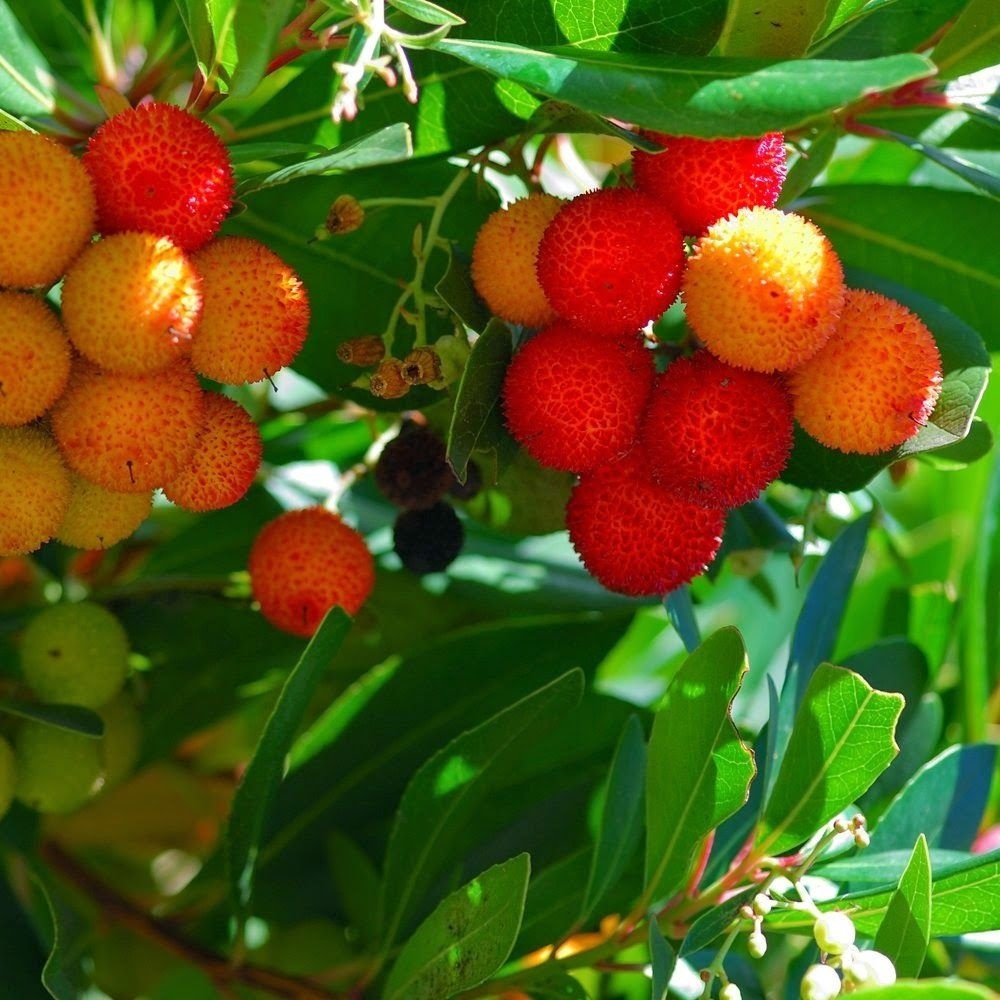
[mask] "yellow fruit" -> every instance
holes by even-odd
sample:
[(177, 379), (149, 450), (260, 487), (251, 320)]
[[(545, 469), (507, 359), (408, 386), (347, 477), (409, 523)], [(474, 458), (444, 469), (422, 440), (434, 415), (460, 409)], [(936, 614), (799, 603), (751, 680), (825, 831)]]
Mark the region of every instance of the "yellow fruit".
[(129, 232), (107, 237), (87, 247), (68, 270), (62, 292), (62, 316), (68, 334), (78, 352), (110, 372), (138, 375), (162, 370), (189, 351), (202, 309), (198, 275), (182, 251), (168, 240), (147, 233)]
[(0, 819), (4, 816), (9, 809), (14, 798), (16, 779), (16, 767), (14, 751), (8, 741), (0, 736)]
[(814, 224), (794, 214), (759, 207), (744, 209), (715, 223), (698, 242), (686, 270), (683, 286), (687, 322), (715, 357), (735, 366), (763, 372), (786, 371), (803, 363), (821, 348), (832, 334), (841, 313), (845, 291), (841, 264), (828, 240)]
[(0, 292), (0, 425), (15, 426), (27, 423), (42, 415), (55, 401), (66, 386), (70, 369), (70, 347), (58, 319), (44, 302), (32, 295), (19, 292)]
[(153, 492), (127, 493), (112, 491), (89, 481), (75, 473), (71, 473), (71, 494), (68, 510), (55, 535), (57, 540), (68, 546), (86, 550), (109, 548), (133, 533), (149, 515)]
[(94, 233), (96, 204), (89, 176), (79, 160), (52, 140), (33, 133), (0, 131), (0, 287), (27, 288), (54, 283)]
[(933, 336), (919, 318), (896, 301), (873, 292), (850, 289), (837, 331), (819, 353), (789, 375), (796, 419), (807, 432), (826, 446), (848, 453), (874, 454), (894, 448), (913, 436), (927, 421), (941, 391), (941, 359)]
[(54, 535), (67, 510), (70, 496), (70, 476), (55, 445), (46, 433), (34, 427), (0, 428), (0, 556), (22, 555), (36, 550)]
[(67, 813), (78, 809), (103, 786), (104, 772), (100, 757), (98, 740), (36, 721), (27, 721), (22, 726), (16, 739), (15, 756), (17, 773), (15, 793), (17, 798), (31, 808), (43, 813)]
[(491, 215), (480, 229), (473, 247), (471, 273), (475, 288), (494, 314), (509, 321), (532, 327), (547, 325), (556, 315), (544, 294), (537, 278), (535, 267), (539, 243), (548, 224), (564, 204), (562, 199), (546, 194), (537, 194), (519, 200)]
[(74, 368), (67, 390), (52, 411), (53, 434), (68, 464), (83, 477), (112, 491), (146, 493), (173, 479), (190, 459), (201, 423), (203, 394), (197, 379), (184, 360), (158, 373), (134, 376), (107, 373), (83, 361)]

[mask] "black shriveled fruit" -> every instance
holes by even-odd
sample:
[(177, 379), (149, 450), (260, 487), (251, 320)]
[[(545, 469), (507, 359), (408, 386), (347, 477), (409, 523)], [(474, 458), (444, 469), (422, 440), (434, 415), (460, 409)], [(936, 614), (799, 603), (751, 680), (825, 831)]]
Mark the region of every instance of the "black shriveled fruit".
[(406, 509), (426, 509), (438, 502), (456, 480), (447, 462), (444, 442), (432, 431), (423, 427), (412, 427), (404, 430), (385, 446), (374, 468), (375, 482), (385, 497), (393, 503)]
[(445, 503), (438, 503), (428, 509), (404, 511), (398, 516), (394, 526), (394, 548), (405, 568), (417, 574), (423, 574), (442, 571), (447, 568), (460, 553), (464, 542), (464, 529), (460, 520), (452, 507)]
[(483, 478), (479, 466), (474, 462), (470, 461), (467, 466), (465, 483), (460, 483), (456, 477), (448, 491), (450, 496), (460, 500), (470, 500), (477, 496), (483, 487)]

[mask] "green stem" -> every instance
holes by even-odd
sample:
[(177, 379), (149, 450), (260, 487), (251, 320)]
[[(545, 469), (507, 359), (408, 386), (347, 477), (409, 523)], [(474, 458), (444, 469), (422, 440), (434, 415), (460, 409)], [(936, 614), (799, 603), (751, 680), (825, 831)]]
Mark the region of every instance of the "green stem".
[(112, 50), (108, 40), (103, 31), (92, 0), (83, 0), (83, 7), (84, 15), (90, 34), (94, 60), (99, 82), (106, 87), (114, 88), (117, 83), (118, 74)]

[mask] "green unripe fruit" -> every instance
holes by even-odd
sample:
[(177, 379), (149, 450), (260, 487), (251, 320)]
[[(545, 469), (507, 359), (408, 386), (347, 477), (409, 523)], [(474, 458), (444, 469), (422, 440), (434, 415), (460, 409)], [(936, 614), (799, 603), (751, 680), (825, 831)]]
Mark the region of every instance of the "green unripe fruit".
[(840, 955), (855, 942), (856, 931), (855, 926), (848, 915), (839, 911), (832, 911), (821, 914), (816, 920), (813, 930), (815, 939), (821, 951), (835, 955)]
[(16, 778), (16, 767), (14, 751), (6, 739), (0, 736), (0, 819), (6, 814), (14, 798)]
[(41, 813), (68, 813), (80, 807), (101, 788), (103, 781), (103, 767), (100, 757), (98, 740), (36, 721), (26, 721), (21, 728), (16, 741), (16, 797), (25, 804)]
[(21, 649), (22, 670), (26, 681), (42, 701), (76, 704), (94, 709), (108, 702), (121, 688), (127, 674), (129, 649), (127, 636), (120, 622), (102, 606), (86, 602), (74, 604), (60, 604), (47, 609), (32, 619), (24, 632)]
[(104, 723), (104, 737), (98, 742), (105, 773), (105, 789), (117, 785), (131, 774), (139, 755), (141, 740), (141, 722), (139, 714), (129, 695), (121, 693), (109, 703), (101, 707), (98, 712)]

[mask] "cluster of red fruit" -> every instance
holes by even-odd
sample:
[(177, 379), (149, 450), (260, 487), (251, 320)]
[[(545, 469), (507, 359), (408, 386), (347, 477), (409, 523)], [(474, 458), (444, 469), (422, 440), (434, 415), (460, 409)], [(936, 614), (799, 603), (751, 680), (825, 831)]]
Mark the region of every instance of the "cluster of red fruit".
[[(592, 191), (566, 202), (545, 194), (525, 198), (487, 219), (474, 248), (472, 273), (477, 289), (496, 316), (540, 331), (523, 342), (506, 375), (502, 398), (508, 427), (521, 446), (544, 465), (580, 475), (566, 509), (570, 538), (588, 570), (609, 589), (632, 595), (664, 594), (702, 572), (718, 552), (727, 511), (751, 500), (782, 472), (791, 451), (794, 421), (823, 444), (846, 452), (877, 453), (900, 445), (927, 421), (941, 388), (940, 358), (933, 337), (919, 319), (898, 303), (873, 293), (845, 288), (841, 264), (824, 234), (806, 218), (774, 209), (785, 175), (784, 136), (773, 133), (758, 139), (702, 140), (646, 133), (663, 151), (633, 153), (631, 185)], [(655, 333), (645, 332), (680, 295), (695, 342), (658, 374)]]
[[(0, 556), (31, 552), (52, 537), (77, 548), (106, 548), (131, 534), (148, 515), (153, 491), (159, 487), (176, 505), (195, 511), (218, 509), (238, 501), (250, 486), (261, 461), (261, 437), (250, 415), (227, 395), (202, 389), (198, 375), (229, 385), (261, 381), (292, 361), (304, 342), (310, 317), (306, 292), (297, 274), (268, 248), (249, 238), (215, 236), (232, 203), (234, 177), (227, 150), (209, 126), (178, 107), (152, 101), (114, 115), (94, 133), (81, 160), (46, 137), (26, 132), (0, 133), (0, 408)], [(60, 316), (44, 297), (61, 278)]]

